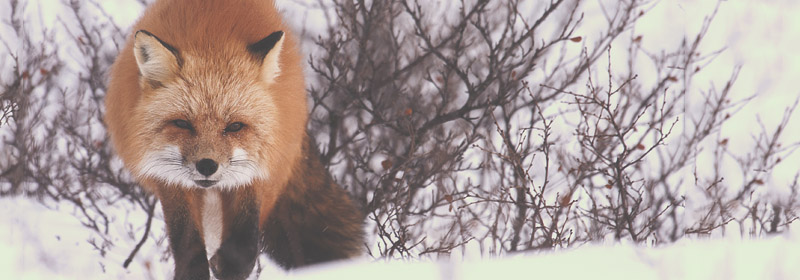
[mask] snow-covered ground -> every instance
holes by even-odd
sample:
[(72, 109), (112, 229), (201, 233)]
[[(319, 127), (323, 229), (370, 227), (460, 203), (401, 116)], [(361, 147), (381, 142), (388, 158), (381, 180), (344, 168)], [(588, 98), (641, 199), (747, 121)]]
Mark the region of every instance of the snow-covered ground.
[(0, 218), (3, 230), (0, 230), (0, 279), (77, 279), (85, 277), (99, 279), (106, 272), (107, 277), (120, 276), (121, 269), (115, 269), (116, 265), (121, 268), (121, 263), (115, 264), (109, 264), (110, 259), (103, 258), (100, 251), (94, 249), (89, 240), (93, 238), (91, 233), (72, 215), (72, 211), (58, 207), (49, 208), (35, 201), (25, 198), (4, 197), (0, 202), (0, 210), (3, 214)]
[[(417, 280), (438, 279), (509, 279), (513, 277), (547, 279), (799, 279), (800, 273), (800, 235), (776, 235), (767, 239), (755, 240), (723, 239), (719, 240), (686, 240), (667, 246), (652, 248), (621, 244), (613, 245), (586, 245), (573, 249), (558, 252), (517, 254), (498, 258), (470, 258), (458, 261), (375, 261), (364, 259), (328, 264), (292, 271), (287, 273), (267, 264), (261, 274), (259, 279), (413, 279)], [(67, 209), (48, 208), (27, 199), (3, 197), (0, 201), (0, 226), (0, 279), (169, 279), (171, 264), (164, 262), (158, 263), (158, 245), (151, 241), (145, 245), (129, 269), (124, 269), (122, 265), (135, 240), (113, 240), (119, 243), (106, 251), (105, 256), (89, 242), (93, 237)]]
[(386, 262), (355, 262), (330, 265), (293, 272), (288, 279), (372, 279), (378, 276), (382, 279), (414, 279), (418, 280), (439, 279), (638, 279), (799, 279), (800, 243), (797, 237), (780, 236), (764, 240), (738, 241), (734, 240), (688, 241), (660, 248), (645, 248), (625, 245), (599, 246), (590, 245), (566, 251), (544, 254), (521, 254), (498, 258), (483, 259), (460, 262), (420, 262), (408, 263)]

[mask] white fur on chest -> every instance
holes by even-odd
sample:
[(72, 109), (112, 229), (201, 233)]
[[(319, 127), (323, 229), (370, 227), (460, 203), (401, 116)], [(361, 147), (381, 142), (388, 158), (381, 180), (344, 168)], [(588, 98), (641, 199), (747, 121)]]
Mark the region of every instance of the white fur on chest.
[(212, 190), (205, 190), (202, 217), (202, 221), (203, 237), (205, 242), (206, 250), (209, 258), (215, 254), (221, 243), (223, 223), (223, 216), (222, 203), (219, 192)]

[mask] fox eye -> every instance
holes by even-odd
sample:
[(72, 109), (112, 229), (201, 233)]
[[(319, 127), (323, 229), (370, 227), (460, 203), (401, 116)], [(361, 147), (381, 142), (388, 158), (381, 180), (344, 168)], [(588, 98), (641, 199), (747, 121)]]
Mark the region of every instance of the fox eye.
[(239, 122), (235, 122), (230, 124), (225, 128), (225, 132), (231, 133), (240, 131), (245, 126), (243, 123)]
[(178, 120), (173, 120), (172, 123), (177, 127), (183, 129), (191, 130), (192, 128), (191, 124), (188, 121), (180, 119), (176, 119)]

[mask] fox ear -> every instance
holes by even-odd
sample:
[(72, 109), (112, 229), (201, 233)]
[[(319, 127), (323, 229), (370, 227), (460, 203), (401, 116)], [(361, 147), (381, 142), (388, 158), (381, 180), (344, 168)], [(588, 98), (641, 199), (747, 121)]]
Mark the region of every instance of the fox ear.
[(145, 30), (138, 30), (134, 37), (134, 53), (138, 67), (143, 79), (155, 87), (157, 87), (168, 81), (175, 76), (180, 68), (181, 60), (177, 49), (161, 40), (151, 33)]
[(283, 31), (277, 31), (259, 41), (248, 46), (248, 51), (261, 61), (261, 65), (262, 79), (268, 84), (272, 84), (281, 71), (279, 63), (279, 58), (282, 48), (284, 33)]

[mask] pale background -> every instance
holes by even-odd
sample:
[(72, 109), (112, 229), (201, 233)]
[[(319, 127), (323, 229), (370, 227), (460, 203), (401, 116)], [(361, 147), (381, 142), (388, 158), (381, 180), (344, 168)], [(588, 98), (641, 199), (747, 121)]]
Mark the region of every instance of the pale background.
[[(790, 268), (790, 263), (800, 263), (798, 234), (789, 234), (768, 240), (740, 242), (735, 240), (743, 237), (734, 235), (711, 241), (683, 241), (666, 248), (650, 249), (621, 245), (592, 246), (568, 252), (448, 266), (429, 264), (399, 264), (393, 267), (363, 261), (343, 269), (351, 275), (359, 274), (353, 269), (361, 269), (361, 276), (382, 274), (390, 278), (407, 278), (436, 279), (446, 270), (463, 270), (457, 274), (467, 278), (489, 272), (493, 275), (527, 272), (539, 276), (612, 276), (611, 272), (604, 274), (609, 267), (627, 268), (633, 278), (666, 278), (733, 279), (733, 273), (741, 279), (756, 279), (766, 275), (788, 279), (800, 275), (800, 268)], [(784, 112), (800, 95), (800, 56), (798, 52), (800, 41), (800, 0), (728, 0), (721, 3), (701, 50), (706, 54), (721, 49), (726, 49), (694, 79), (693, 85), (699, 90), (714, 86), (721, 89), (737, 65), (742, 67), (731, 97), (736, 100), (756, 96), (722, 128), (720, 139), (729, 139), (731, 150), (746, 150), (754, 144), (752, 134), (760, 132), (758, 119), (769, 132), (780, 122)], [(163, 279), (164, 275), (142, 275), (142, 268), (149, 265), (153, 271), (167, 273), (172, 265), (160, 261), (159, 246), (167, 246), (150, 240), (129, 270), (122, 269), (121, 264), (138, 237), (124, 236), (125, 229), (121, 228), (117, 246), (103, 257), (87, 242), (94, 239), (71, 214), (75, 210), (56, 204), (45, 207), (22, 198), (1, 198), (0, 204), (0, 256), (0, 279), (67, 279), (148, 278)], [(643, 47), (654, 52), (664, 49), (674, 49), (687, 34), (696, 34), (706, 17), (715, 11), (717, 2), (709, 0), (667, 0), (659, 2), (638, 24), (633, 33), (643, 36)], [(31, 31), (45, 28), (58, 30), (63, 23), (71, 20), (60, 16), (65, 5), (59, 0), (32, 0), (25, 3)], [(800, 154), (793, 153), (783, 159), (766, 181), (762, 191), (778, 199), (785, 199), (788, 185), (800, 168)], [(305, 10), (308, 5), (292, 2), (280, 2), (288, 18), (311, 34), (322, 31), (325, 24), (320, 10)], [(103, 1), (101, 5), (118, 25), (124, 28), (133, 23), (144, 7), (134, 1)], [(800, 141), (800, 115), (793, 115), (781, 142), (787, 145)], [(10, 50), (24, 54), (20, 46), (15, 47), (4, 25), (0, 30), (0, 37), (11, 42), (9, 48), (0, 48), (0, 67), (9, 67), (7, 56)], [(585, 24), (576, 32), (590, 41), (593, 33), (592, 21), (602, 20), (602, 14), (587, 11)], [(122, 220), (141, 224), (144, 213), (132, 213), (121, 209)], [(600, 273), (580, 275), (573, 267), (579, 262), (591, 263), (594, 259), (598, 261), (597, 265), (582, 267)], [(709, 164), (709, 157), (700, 156), (695, 164), (700, 171)], [(725, 179), (735, 186), (737, 169), (731, 164), (731, 175)], [(63, 57), (75, 56), (75, 50), (68, 47), (59, 50)], [(587, 1), (586, 9), (614, 1)], [(6, 20), (7, 3), (0, 3), (0, 18)], [(623, 57), (615, 55), (611, 65), (625, 65)], [(645, 64), (639, 77), (648, 78)], [(619, 43), (618, 50), (624, 49), (624, 43)], [(66, 40), (67, 35), (55, 33)], [(538, 268), (536, 273), (527, 269)], [(601, 60), (598, 65), (609, 63)]]

